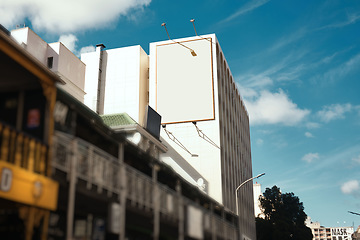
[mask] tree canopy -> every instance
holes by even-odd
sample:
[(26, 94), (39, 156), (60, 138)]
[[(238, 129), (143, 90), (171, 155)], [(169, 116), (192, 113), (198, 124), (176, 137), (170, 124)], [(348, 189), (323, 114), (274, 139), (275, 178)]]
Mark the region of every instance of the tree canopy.
[(260, 196), (260, 206), (262, 210), (264, 218), (258, 217), (256, 218), (257, 240), (312, 240), (312, 234), (310, 228), (305, 226), (305, 221), (307, 216), (304, 210), (303, 204), (294, 193), (281, 193), (280, 188), (274, 185), (271, 189), (267, 188), (262, 196)]

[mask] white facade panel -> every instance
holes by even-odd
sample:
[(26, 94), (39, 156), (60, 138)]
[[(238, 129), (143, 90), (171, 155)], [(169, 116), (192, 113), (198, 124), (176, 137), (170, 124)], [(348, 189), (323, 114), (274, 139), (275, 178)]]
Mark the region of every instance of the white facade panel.
[(139, 90), (140, 68), (140, 46), (130, 47), (108, 50), (107, 51), (107, 63), (105, 71), (106, 75), (104, 106), (104, 114), (109, 114), (126, 112), (133, 119), (138, 122), (139, 120)]
[(98, 83), (99, 65), (100, 51), (95, 51), (97, 52), (93, 52), (82, 54), (80, 59), (84, 62), (86, 66), (85, 79), (84, 89), (85, 93), (84, 100), (84, 104), (94, 111), (96, 112), (97, 103)]
[(102, 50), (99, 46), (95, 53), (90, 53), (82, 54), (81, 59), (86, 64), (85, 85), (85, 104), (93, 110), (99, 112), (99, 114), (113, 114), (126, 112), (129, 116), (142, 125), (144, 118), (145, 108), (148, 103), (148, 56), (139, 45), (135, 46), (106, 50)]
[[(156, 63), (157, 59), (157, 50), (168, 44), (176, 48), (174, 51), (177, 55), (185, 55), (184, 59), (177, 63), (173, 60), (171, 55), (163, 54), (163, 57), (171, 58), (166, 60), (171, 64), (175, 64), (172, 68), (178, 68), (182, 71), (188, 71), (188, 76), (195, 76), (191, 81), (196, 81), (201, 78), (199, 86), (195, 85), (190, 82), (184, 85), (193, 92), (193, 101), (203, 94), (206, 100), (200, 104), (208, 107), (207, 114), (214, 120), (197, 122), (197, 126), (217, 145), (220, 146), (219, 118), (217, 94), (218, 96), (217, 80), (217, 76), (211, 72), (217, 70), (216, 59), (216, 49), (215, 45), (216, 39), (214, 34), (203, 36), (203, 38), (212, 39), (212, 43), (198, 37), (186, 38), (179, 40), (175, 40), (193, 48), (197, 56), (192, 56), (189, 50), (171, 41), (158, 42), (150, 44), (150, 66), (149, 89), (150, 98), (149, 101), (150, 106), (154, 108), (162, 102), (172, 102), (173, 96), (184, 98), (191, 97), (185, 88), (179, 90), (171, 84), (167, 85), (169, 93), (172, 93), (167, 97), (163, 96), (159, 98), (157, 95), (158, 85), (157, 81), (158, 77), (157, 72), (159, 68)], [(218, 202), (223, 203), (221, 151), (210, 143), (199, 137), (196, 127), (190, 122), (185, 122), (191, 119), (187, 112), (190, 108), (194, 109), (194, 106), (181, 106), (181, 102), (178, 107), (171, 108), (170, 104), (167, 111), (179, 112), (186, 117), (184, 123), (170, 124), (166, 125), (166, 129), (171, 132), (191, 153), (199, 155), (197, 157), (193, 157), (178, 145), (169, 139), (163, 128), (161, 131), (161, 136), (194, 168), (207, 180), (208, 184), (207, 189), (208, 195)], [(193, 63), (201, 69), (199, 73), (196, 68), (189, 71), (186, 60), (191, 59), (199, 59), (200, 63)], [(181, 75), (178, 70), (172, 75)], [(197, 44), (189, 45), (189, 41)], [(171, 70), (167, 74), (171, 77)], [(204, 114), (201, 115), (204, 121)], [(162, 90), (166, 93), (166, 88)], [(212, 52), (208, 52), (210, 48)], [(162, 69), (165, 72), (169, 71)], [(167, 80), (164, 77), (163, 81)]]

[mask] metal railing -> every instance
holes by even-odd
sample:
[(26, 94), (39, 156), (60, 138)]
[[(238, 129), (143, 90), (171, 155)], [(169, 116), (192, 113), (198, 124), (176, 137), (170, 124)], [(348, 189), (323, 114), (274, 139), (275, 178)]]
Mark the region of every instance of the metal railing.
[(149, 208), (153, 208), (153, 188), (154, 188), (152, 180), (148, 177), (140, 172), (128, 166), (126, 166), (127, 192), (127, 196), (133, 203), (137, 203), (142, 206)]
[(178, 218), (178, 206), (179, 204), (178, 195), (176, 192), (169, 188), (163, 185), (159, 185), (159, 190), (160, 194), (159, 198), (160, 202), (160, 212), (163, 214), (170, 216), (174, 218)]
[[(53, 167), (66, 173), (70, 173), (70, 164), (73, 154), (76, 154), (77, 164), (76, 172), (78, 178), (86, 181), (88, 186), (95, 185), (100, 193), (104, 189), (111, 193), (120, 194), (121, 186), (126, 186), (126, 191), (127, 199), (134, 204), (149, 209), (153, 209), (154, 205), (154, 195), (155, 185), (152, 178), (127, 165), (119, 163), (118, 159), (108, 154), (102, 150), (91, 144), (82, 140), (60, 132), (56, 132), (53, 141)], [(210, 214), (210, 211), (190, 200), (184, 197), (180, 197), (177, 192), (157, 182), (156, 187), (158, 192), (157, 197), (160, 207), (160, 213), (168, 217), (175, 219), (179, 219), (179, 205), (181, 201), (185, 205), (191, 205), (202, 211), (203, 215), (203, 230), (209, 232), (216, 232), (216, 235), (224, 239), (236, 239), (237, 230), (236, 226), (230, 224), (215, 214)], [(121, 172), (125, 173), (125, 176), (120, 176)], [(125, 184), (120, 181), (126, 181)], [(76, 140), (76, 144), (72, 143)]]

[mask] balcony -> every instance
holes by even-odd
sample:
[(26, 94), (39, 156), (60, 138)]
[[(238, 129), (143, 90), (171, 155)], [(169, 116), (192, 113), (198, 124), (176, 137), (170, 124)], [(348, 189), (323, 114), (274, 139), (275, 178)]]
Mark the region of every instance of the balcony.
[(43, 143), (39, 140), (24, 133), (16, 130), (11, 126), (0, 122), (0, 160), (13, 164), (17, 166), (28, 170), (34, 172), (45, 175), (46, 166), (48, 158), (48, 147)]
[(131, 206), (140, 210), (144, 209), (151, 212), (157, 211), (155, 205), (159, 206), (158, 210), (163, 218), (171, 220), (175, 222), (183, 221), (184, 225), (188, 224), (183, 212), (190, 205), (199, 212), (202, 220), (201, 227), (204, 233), (213, 234), (223, 239), (236, 239), (237, 233), (237, 229), (234, 223), (230, 223), (220, 217), (212, 212), (187, 198), (165, 185), (154, 181), (151, 177), (123, 163), (120, 163), (118, 159), (93, 145), (82, 140), (60, 132), (56, 132), (53, 141), (53, 160), (52, 164), (54, 168), (63, 172), (68, 176), (71, 171), (71, 162), (75, 153), (76, 158), (76, 177), (84, 181), (89, 189), (95, 186), (99, 194), (111, 196), (125, 194), (127, 200)]

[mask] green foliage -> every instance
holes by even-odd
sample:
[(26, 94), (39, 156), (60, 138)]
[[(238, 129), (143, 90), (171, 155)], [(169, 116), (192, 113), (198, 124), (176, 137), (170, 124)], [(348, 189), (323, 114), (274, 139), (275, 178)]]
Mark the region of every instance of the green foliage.
[(256, 218), (257, 240), (312, 240), (312, 234), (310, 229), (304, 225), (307, 216), (304, 211), (303, 203), (299, 199), (294, 193), (281, 193), (280, 188), (274, 185), (271, 189), (267, 188), (264, 193), (260, 198), (260, 205), (264, 215), (264, 219), (258, 217)]

